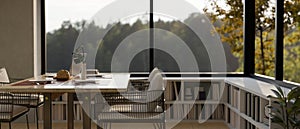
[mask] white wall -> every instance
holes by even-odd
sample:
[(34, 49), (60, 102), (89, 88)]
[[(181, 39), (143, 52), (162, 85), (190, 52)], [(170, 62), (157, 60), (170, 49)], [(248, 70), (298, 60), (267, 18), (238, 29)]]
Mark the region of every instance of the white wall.
[(13, 79), (21, 79), (31, 77), (34, 75), (34, 30), (34, 21), (33, 14), (34, 16), (33, 0), (0, 0), (0, 67), (6, 67), (9, 75)]

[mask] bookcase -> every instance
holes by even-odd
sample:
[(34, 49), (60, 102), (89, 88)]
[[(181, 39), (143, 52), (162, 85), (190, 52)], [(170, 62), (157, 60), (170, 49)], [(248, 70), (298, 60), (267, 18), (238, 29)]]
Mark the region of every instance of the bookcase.
[[(276, 89), (275, 85), (250, 78), (202, 78), (193, 78), (167, 79), (167, 84), (165, 94), (166, 104), (166, 120), (169, 121), (175, 120), (192, 121), (192, 120), (201, 122), (204, 121), (222, 121), (227, 124), (229, 128), (234, 129), (274, 129), (276, 125), (272, 124), (269, 116), (270, 110), (266, 107), (272, 104), (270, 98), (266, 97), (274, 94), (270, 89)], [(284, 89), (287, 94), (290, 89)]]
[(226, 83), (227, 90), (228, 94), (228, 98), (229, 98), (225, 104), (226, 111), (228, 115), (226, 119), (225, 120), (227, 124), (228, 122), (229, 127), (239, 129), (269, 129), (270, 127), (270, 122), (271, 122), (268, 116), (270, 110), (266, 107), (270, 104), (270, 99), (263, 97), (261, 97), (255, 94), (244, 89), (242, 89), (234, 85), (228, 84)]
[(165, 97), (166, 103), (165, 101), (166, 119), (168, 121), (176, 121), (180, 120), (189, 121), (194, 121), (199, 120), (201, 121), (224, 120), (224, 106), (222, 96), (223, 91), (224, 87), (224, 81), (220, 80), (202, 79), (201, 80), (195, 79), (187, 80), (183, 79), (177, 80), (176, 79), (172, 80), (168, 79), (165, 91)]
[[(272, 104), (271, 98), (268, 98), (269, 95), (274, 96), (276, 95), (270, 90), (272, 89), (276, 90), (276, 86), (272, 84), (257, 80), (250, 78), (224, 78), (225, 86), (225, 90), (227, 87), (228, 98), (227, 102), (224, 107), (227, 108), (227, 114), (233, 114), (228, 116), (225, 120), (229, 127), (233, 128), (242, 129), (273, 129), (278, 128), (278, 125), (272, 123), (269, 117), (270, 110), (267, 106)], [(281, 87), (284, 93), (287, 94), (290, 92), (290, 89)]]

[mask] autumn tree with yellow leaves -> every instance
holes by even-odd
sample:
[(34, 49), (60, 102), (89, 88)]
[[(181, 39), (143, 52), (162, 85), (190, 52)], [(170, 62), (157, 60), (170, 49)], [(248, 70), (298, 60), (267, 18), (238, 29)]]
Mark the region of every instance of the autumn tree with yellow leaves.
[[(242, 0), (227, 0), (223, 1), (217, 0), (209, 0), (209, 4), (204, 10), (205, 13), (211, 17), (213, 23), (219, 22), (221, 24), (215, 28), (220, 35), (222, 42), (229, 43), (233, 54), (240, 59), (240, 67), (237, 71), (243, 71), (243, 12), (243, 4)], [(254, 27), (256, 31), (255, 48), (255, 72), (261, 74), (270, 76), (274, 76), (275, 64), (275, 44), (274, 40), (275, 22), (275, 0), (255, 0), (255, 18), (256, 23)], [(285, 38), (284, 41), (285, 45), (284, 52), (284, 72), (285, 72), (284, 76), (286, 80), (300, 82), (300, 78), (296, 79), (297, 75), (300, 75), (300, 34), (299, 30), (300, 12), (300, 0), (284, 0), (284, 7), (285, 11), (284, 16), (284, 28), (285, 32), (284, 34)]]

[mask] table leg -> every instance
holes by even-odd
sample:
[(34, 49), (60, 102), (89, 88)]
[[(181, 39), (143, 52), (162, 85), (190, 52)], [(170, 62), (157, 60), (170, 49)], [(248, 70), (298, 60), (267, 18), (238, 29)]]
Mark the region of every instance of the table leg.
[(90, 119), (91, 111), (90, 113), (91, 107), (91, 97), (90, 93), (86, 93), (84, 94), (83, 109), (84, 107), (83, 111), (84, 109), (83, 114), (83, 129), (91, 129), (91, 117)]
[(68, 129), (74, 129), (74, 113), (73, 115), (74, 111), (73, 113), (74, 109), (73, 110), (74, 106), (74, 93), (68, 93), (67, 112), (67, 117), (68, 115), (67, 120)]
[(52, 94), (50, 93), (45, 93), (44, 96), (44, 105), (43, 109), (44, 125), (44, 129), (52, 129)]

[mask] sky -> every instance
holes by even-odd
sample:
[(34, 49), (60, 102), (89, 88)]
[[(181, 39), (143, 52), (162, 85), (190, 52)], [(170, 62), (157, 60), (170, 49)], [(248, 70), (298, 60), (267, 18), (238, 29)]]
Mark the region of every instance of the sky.
[(88, 20), (89, 19), (102, 8), (109, 4), (110, 3), (114, 1), (112, 0), (47, 0), (45, 4), (46, 4), (46, 30), (47, 32), (52, 31), (55, 29), (59, 28), (62, 22), (67, 20), (71, 20), (72, 22), (79, 21), (83, 20), (84, 19)]
[[(50, 32), (60, 27), (63, 21), (69, 20), (72, 22), (80, 21), (84, 19), (84, 20), (88, 20), (92, 18), (96, 13), (104, 7), (117, 0), (47, 0), (46, 3), (46, 32)], [(185, 0), (200, 9), (204, 7), (207, 0)], [(168, 8), (168, 4), (167, 6), (163, 5)]]

